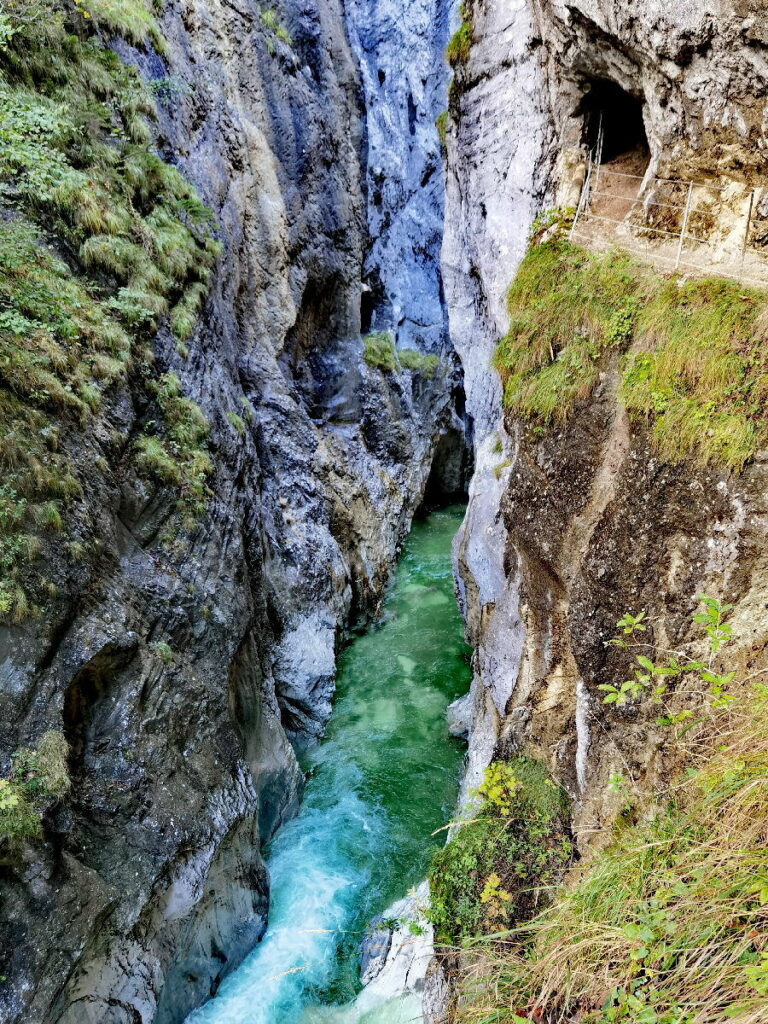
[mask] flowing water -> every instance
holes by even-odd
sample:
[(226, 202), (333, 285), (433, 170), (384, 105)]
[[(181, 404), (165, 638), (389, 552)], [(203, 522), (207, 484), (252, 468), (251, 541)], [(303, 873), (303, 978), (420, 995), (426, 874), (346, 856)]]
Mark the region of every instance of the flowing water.
[[(306, 755), (304, 766), (310, 776), (299, 815), (281, 830), (266, 854), (272, 882), (269, 928), (261, 943), (236, 971), (223, 982), (216, 998), (189, 1016), (186, 1024), (296, 1024), (312, 1019), (312, 1007), (344, 1004), (354, 997), (358, 987), (357, 948), (367, 922), (424, 877), (429, 856), (439, 841), (430, 835), (448, 820), (456, 802), (462, 745), (447, 735), (445, 707), (469, 688), (470, 672), (461, 621), (454, 601), (450, 551), (452, 537), (461, 523), (462, 506), (434, 512), (427, 520), (413, 524), (380, 623), (348, 646), (340, 657), (335, 708), (324, 741)], [(350, 1019), (340, 1009), (337, 1020)]]

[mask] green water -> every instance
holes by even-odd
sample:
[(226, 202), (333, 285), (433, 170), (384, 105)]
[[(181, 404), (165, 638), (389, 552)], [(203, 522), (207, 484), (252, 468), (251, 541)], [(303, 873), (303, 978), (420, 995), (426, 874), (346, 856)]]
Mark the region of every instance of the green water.
[(367, 922), (424, 877), (429, 857), (440, 841), (430, 836), (449, 819), (455, 805), (463, 746), (447, 735), (445, 707), (469, 688), (470, 671), (462, 624), (454, 601), (450, 546), (465, 509), (453, 506), (415, 524), (407, 541), (380, 623), (352, 642), (341, 655), (333, 716), (323, 742), (306, 756), (304, 766), (310, 774), (300, 814), (281, 831), (267, 853), (272, 885), (269, 931), (260, 945), (223, 984), (216, 998), (188, 1018), (190, 1024), (272, 1024), (297, 1021), (312, 1007), (343, 1004), (353, 998), (358, 988), (356, 947)]

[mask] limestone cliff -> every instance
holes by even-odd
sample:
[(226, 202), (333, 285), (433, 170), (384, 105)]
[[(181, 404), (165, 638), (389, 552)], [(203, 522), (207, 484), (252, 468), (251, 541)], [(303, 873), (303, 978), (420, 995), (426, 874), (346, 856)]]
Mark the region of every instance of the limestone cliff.
[(487, 367), (495, 344), (508, 330), (505, 294), (520, 261), (534, 214), (558, 202), (575, 205), (589, 147), (595, 147), (596, 97), (615, 87), (638, 105), (638, 130), (652, 173), (756, 184), (765, 137), (763, 124), (768, 24), (762, 4), (624, 4), (585, 0), (482, 0), (464, 8), (473, 41), (465, 60), (457, 61), (448, 132), (446, 229), (443, 256), (452, 338), (464, 364), (469, 412), (475, 418), (477, 466), (465, 525), (456, 545), (459, 585), (475, 655), (474, 708), (467, 786), (474, 784), (488, 759), (524, 745), (546, 760), (573, 800), (575, 825), (584, 850), (616, 812), (618, 799), (606, 784), (611, 774), (627, 772), (649, 791), (676, 757), (651, 715), (634, 708), (607, 717), (596, 686), (616, 678), (627, 667), (606, 646), (622, 613), (646, 608), (654, 624), (651, 645), (674, 648), (685, 636), (698, 593), (705, 592), (733, 604), (734, 641), (729, 656), (735, 667), (755, 664), (768, 626), (765, 608), (765, 456), (759, 453), (741, 474), (666, 463), (652, 443), (649, 422), (628, 416), (619, 397), (616, 361), (603, 364), (598, 384), (557, 425), (536, 426), (510, 411), (503, 415), (500, 391)]
[[(36, 745), (46, 730), (63, 733), (69, 744), (70, 795), (49, 809), (41, 835), (3, 861), (1, 1017), (7, 1022), (176, 1022), (215, 991), (219, 981), (259, 939), (267, 921), (268, 881), (259, 848), (296, 806), (302, 782), (289, 739), (303, 742), (320, 734), (330, 712), (336, 647), (344, 629), (374, 613), (404, 533), (424, 493), (436, 445), (451, 423), (454, 388), (439, 293), (433, 294), (427, 317), (401, 309), (426, 327), (411, 340), (447, 357), (433, 378), (414, 371), (382, 372), (362, 360), (361, 305), (369, 248), (364, 97), (340, 2), (285, 3), (267, 15), (252, 2), (173, 1), (164, 5), (160, 25), (167, 52), (104, 33), (102, 39), (152, 83), (157, 99), (156, 150), (192, 181), (212, 211), (223, 250), (199, 324), (184, 347), (163, 326), (153, 341), (155, 373), (172, 371), (210, 423), (211, 497), (197, 526), (168, 539), (178, 494), (138, 473), (131, 455), (138, 432), (157, 414), (129, 379), (110, 393), (102, 427), (86, 440), (75, 424), (61, 438), (88, 487), (69, 512), (89, 554), (74, 561), (64, 544), (46, 547), (41, 557), (55, 593), (36, 618), (0, 629), (3, 769), (7, 775), (12, 752)], [(432, 116), (421, 94), (414, 99), (417, 124)], [(437, 474), (431, 484), (454, 491), (463, 483)], [(412, 252), (392, 257), (407, 278)], [(432, 250), (441, 213), (433, 210)], [(107, 426), (121, 430), (116, 447)]]

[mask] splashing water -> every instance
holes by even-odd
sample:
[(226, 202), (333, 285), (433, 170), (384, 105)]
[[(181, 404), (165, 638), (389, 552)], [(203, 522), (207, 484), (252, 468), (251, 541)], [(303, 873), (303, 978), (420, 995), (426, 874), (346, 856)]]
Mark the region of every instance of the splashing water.
[[(433, 513), (426, 521), (413, 524), (380, 624), (352, 643), (340, 657), (335, 707), (325, 740), (305, 757), (310, 776), (300, 814), (282, 829), (266, 854), (271, 878), (270, 922), (265, 938), (236, 971), (223, 982), (216, 998), (189, 1016), (186, 1024), (308, 1024), (312, 1021), (358, 1024), (345, 1006), (358, 990), (357, 947), (367, 922), (424, 877), (429, 857), (440, 841), (430, 835), (448, 819), (455, 804), (462, 747), (448, 736), (445, 719), (446, 705), (468, 689), (470, 674), (461, 621), (454, 601), (450, 557), (451, 540), (460, 523), (464, 508), (456, 507)], [(414, 1017), (414, 1007), (380, 1008), (369, 1019), (389, 1023)]]

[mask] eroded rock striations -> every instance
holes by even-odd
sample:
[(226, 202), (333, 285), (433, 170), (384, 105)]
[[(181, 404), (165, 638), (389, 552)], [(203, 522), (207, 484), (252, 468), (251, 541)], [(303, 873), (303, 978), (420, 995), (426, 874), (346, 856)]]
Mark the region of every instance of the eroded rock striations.
[[(170, 47), (165, 58), (115, 39), (114, 49), (146, 77), (160, 83), (160, 151), (192, 180), (214, 212), (224, 249), (205, 311), (183, 359), (166, 329), (154, 343), (158, 365), (174, 371), (211, 424), (213, 498), (198, 528), (169, 546), (162, 530), (174, 513), (175, 494), (139, 479), (128, 457), (136, 432), (149, 414), (126, 384), (113, 400), (111, 417), (127, 441), (104, 473), (92, 474), (83, 503), (99, 554), (74, 566), (53, 552), (45, 569), (60, 591), (40, 617), (0, 632), (3, 759), (51, 729), (63, 732), (70, 746), (71, 795), (48, 814), (42, 840), (26, 845), (2, 866), (0, 1018), (29, 1024), (173, 1024), (215, 992), (220, 981), (265, 930), (269, 886), (259, 847), (296, 807), (302, 782), (290, 741), (317, 738), (330, 714), (336, 646), (342, 630), (372, 614), (387, 582), (396, 550), (424, 493), (436, 446), (449, 429), (455, 448), (454, 371), (384, 373), (363, 363), (359, 327), (365, 262), (370, 252), (366, 206), (365, 130), (359, 70), (348, 43), (341, 0), (281, 4), (279, 34), (251, 0), (174, 0), (164, 6), (161, 27)], [(448, 354), (439, 289), (413, 311), (408, 307), (433, 263), (442, 210), (433, 194), (423, 255), (407, 252), (402, 239), (374, 259), (381, 280), (403, 279), (386, 294), (396, 296), (411, 345)], [(413, 97), (414, 134), (433, 119), (434, 67)], [(388, 203), (392, 218), (417, 220), (422, 214), (400, 210), (415, 190), (410, 178)], [(460, 489), (461, 459), (446, 459), (454, 478), (432, 479), (435, 488)], [(72, 454), (81, 460), (95, 459), (105, 441), (97, 436)], [(424, 177), (436, 154), (414, 156)], [(380, 225), (378, 246), (387, 249), (386, 225)]]

